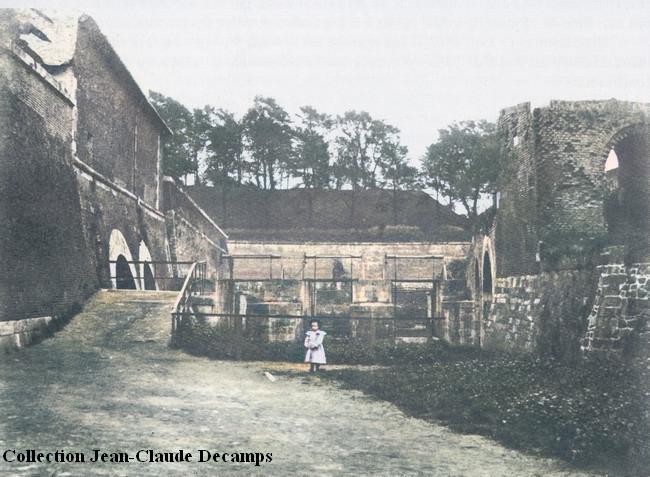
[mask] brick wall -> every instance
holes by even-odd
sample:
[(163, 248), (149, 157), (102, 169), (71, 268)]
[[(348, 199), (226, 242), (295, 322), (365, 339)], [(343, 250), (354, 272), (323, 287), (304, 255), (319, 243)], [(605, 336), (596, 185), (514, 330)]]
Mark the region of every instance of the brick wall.
[[(0, 239), (0, 252), (4, 266), (0, 284), (0, 331), (0, 344), (26, 344), (55, 326), (55, 322), (78, 308), (97, 287), (112, 287), (109, 264), (111, 236), (123, 237), (129, 259), (163, 261), (175, 258), (182, 260), (209, 260), (216, 275), (222, 262), (220, 243), (225, 237), (218, 227), (181, 191), (169, 224), (159, 209), (162, 183), (159, 168), (159, 138), (167, 129), (148, 103), (127, 70), (92, 20), (84, 15), (79, 22), (74, 62), (55, 72), (77, 88), (70, 97), (60, 83), (28, 54), (12, 45), (11, 41), (20, 29), (16, 19), (7, 20), (0, 32), (0, 92), (0, 219), (3, 229)], [(165, 288), (167, 282), (158, 282), (158, 288)], [(4, 11), (0, 16), (10, 18)], [(175, 245), (172, 253), (169, 242)]]
[[(78, 168), (76, 168), (83, 222), (83, 230), (92, 253), (91, 262), (103, 288), (111, 288), (109, 269), (109, 241), (112, 230), (117, 230), (125, 237), (133, 260), (139, 260), (139, 246), (141, 241), (145, 243), (154, 261), (168, 261), (166, 228), (164, 216), (149, 209), (138, 203), (138, 199), (123, 193), (116, 189), (107, 181), (91, 175)], [(167, 283), (160, 282), (158, 287), (163, 288)]]
[(78, 118), (76, 136), (78, 157), (110, 180), (140, 197), (150, 206), (157, 207), (157, 195), (160, 184), (158, 165), (158, 140), (163, 126), (108, 42), (92, 19), (83, 16), (79, 22), (74, 65), (77, 87)]
[(602, 245), (608, 240), (604, 209), (606, 189), (605, 162), (610, 150), (615, 149), (619, 157), (619, 182), (623, 198), (623, 209), (631, 215), (626, 220), (630, 225), (623, 235), (628, 244), (628, 251), (637, 261), (648, 255), (648, 192), (650, 182), (648, 144), (648, 131), (645, 124), (650, 105), (609, 100), (605, 101), (552, 101), (548, 107), (537, 108), (531, 113), (529, 104), (525, 104), (503, 110), (499, 120), (499, 128), (503, 142), (505, 165), (497, 222), (497, 243), (498, 275), (502, 277), (538, 273), (535, 256), (540, 241), (542, 268), (567, 267), (562, 259), (574, 245), (576, 254), (588, 254), (590, 244)]
[[(636, 204), (627, 204), (631, 208), (638, 207), (647, 195), (647, 168), (641, 165), (648, 163), (648, 153), (645, 147), (636, 147), (634, 152), (621, 147), (627, 135), (638, 129), (645, 135), (645, 118), (646, 106), (615, 101), (593, 102), (563, 102), (555, 101), (549, 107), (536, 110), (537, 157), (539, 190), (538, 217), (541, 240), (548, 240), (551, 236), (559, 234), (583, 234), (589, 237), (605, 236), (606, 226), (603, 210), (605, 178), (604, 165), (610, 149), (615, 148), (619, 157), (620, 171), (628, 174), (621, 182), (621, 186), (628, 189), (632, 186), (637, 197)], [(645, 176), (645, 183), (640, 187), (630, 179)]]
[[(502, 189), (496, 223), (495, 244), (498, 276), (494, 301), (483, 324), (486, 345), (500, 348), (547, 352), (559, 355), (578, 353), (582, 340), (583, 350), (623, 348), (627, 336), (637, 337), (644, 332), (645, 298), (634, 297), (628, 304), (627, 292), (642, 293), (645, 281), (644, 268), (650, 257), (649, 230), (650, 153), (646, 120), (650, 105), (609, 100), (605, 101), (552, 101), (548, 106), (530, 111), (530, 105), (524, 104), (502, 111), (499, 121), (505, 160)], [(606, 199), (610, 187), (605, 174), (605, 162), (611, 149), (618, 155), (616, 216), (607, 216)], [(618, 264), (594, 268), (602, 248), (614, 243), (620, 245)], [(599, 274), (601, 284), (596, 295), (596, 285)], [(591, 302), (597, 302), (589, 314)], [(623, 287), (612, 292), (614, 285)]]
[(502, 140), (503, 180), (500, 192), (496, 233), (497, 269), (500, 276), (536, 273), (537, 269), (535, 258), (537, 247), (536, 220), (536, 186), (537, 174), (535, 158), (533, 119), (529, 102), (502, 111), (498, 123), (499, 134)]
[(44, 326), (50, 321), (42, 317), (58, 318), (77, 308), (97, 286), (97, 278), (90, 264), (89, 253), (82, 231), (79, 198), (70, 150), (71, 137), (72, 103), (36, 69), (30, 69), (23, 59), (4, 49), (0, 55), (0, 120), (3, 124), (0, 128), (0, 221), (4, 230), (0, 237), (0, 255), (3, 261), (3, 272), (0, 278), (0, 321), (14, 321), (29, 318), (38, 318), (20, 326), (4, 325), (4, 333), (11, 328), (16, 332), (10, 337), (6, 334), (2, 341), (23, 339), (28, 341), (35, 332), (30, 323), (40, 323)]

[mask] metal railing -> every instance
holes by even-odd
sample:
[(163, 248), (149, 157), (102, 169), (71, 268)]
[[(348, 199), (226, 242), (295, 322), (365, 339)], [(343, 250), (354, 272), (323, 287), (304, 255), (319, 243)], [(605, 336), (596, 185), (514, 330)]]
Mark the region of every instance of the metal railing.
[(189, 269), (184, 282), (172, 308), (172, 322), (171, 339), (172, 345), (174, 344), (178, 329), (182, 322), (183, 317), (193, 314), (192, 309), (192, 297), (201, 295), (205, 292), (206, 272), (207, 266), (206, 262), (193, 262)]
[[(222, 330), (228, 329), (232, 332), (239, 333), (242, 337), (258, 334), (267, 335), (273, 320), (291, 320), (299, 323), (298, 327), (303, 331), (308, 330), (311, 319), (319, 321), (321, 329), (325, 330), (332, 339), (339, 339), (355, 337), (364, 339), (370, 343), (382, 340), (395, 340), (412, 337), (431, 339), (437, 336), (438, 323), (445, 319), (441, 316), (422, 318), (402, 318), (378, 316), (344, 316), (322, 315), (311, 316), (287, 314), (246, 314), (224, 313), (198, 313), (202, 318), (222, 319)], [(198, 314), (192, 310), (173, 313), (180, 322), (184, 317), (189, 318)]]
[[(116, 282), (117, 288), (129, 288), (129, 286), (124, 287), (124, 285), (133, 282), (131, 285), (146, 283), (147, 278), (153, 280), (155, 286), (152, 288), (147, 288), (143, 284), (143, 289), (154, 289), (158, 287), (161, 289), (174, 291), (179, 290), (188, 272), (189, 267), (196, 262), (190, 261), (179, 261), (147, 260), (143, 261), (135, 260), (125, 260), (121, 262), (128, 267), (128, 273), (120, 275), (117, 268), (121, 260), (109, 260), (109, 264), (115, 267), (115, 274), (111, 273), (109, 277), (111, 280)], [(145, 266), (149, 268), (150, 276), (147, 275)]]

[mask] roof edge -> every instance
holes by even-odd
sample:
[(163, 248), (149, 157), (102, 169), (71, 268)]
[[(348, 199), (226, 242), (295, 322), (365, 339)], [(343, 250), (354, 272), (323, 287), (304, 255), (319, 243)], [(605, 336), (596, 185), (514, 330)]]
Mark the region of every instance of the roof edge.
[(172, 131), (146, 96), (126, 65), (123, 61), (106, 36), (101, 30), (95, 20), (89, 14), (81, 14), (78, 20), (78, 24), (86, 23), (98, 34), (94, 37), (104, 43), (108, 50), (114, 57), (117, 63), (122, 69), (133, 86), (154, 117), (163, 128), (163, 132), (167, 135), (173, 135)]

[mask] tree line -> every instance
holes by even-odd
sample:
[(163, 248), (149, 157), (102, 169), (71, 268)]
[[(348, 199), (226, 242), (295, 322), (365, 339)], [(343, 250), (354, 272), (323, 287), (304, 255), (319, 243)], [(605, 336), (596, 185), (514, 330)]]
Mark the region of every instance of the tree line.
[(438, 139), (430, 145), (418, 168), (410, 164), (407, 146), (401, 143), (400, 129), (383, 120), (374, 118), (368, 112), (351, 110), (335, 116), (320, 112), (310, 106), (305, 106), (293, 117), (272, 98), (260, 96), (254, 98), (253, 104), (241, 118), (226, 110), (208, 105), (191, 110), (174, 99), (155, 92), (150, 92), (149, 99), (173, 133), (163, 144), (162, 168), (164, 173), (177, 179), (192, 174), (198, 182), (219, 186), (232, 184), (248, 185), (267, 190), (297, 187), (315, 189), (341, 189), (362, 190), (384, 188), (394, 191), (431, 189), (472, 218), (478, 217), (481, 198), (496, 191), (499, 172), (499, 148), (495, 125), (486, 121), (463, 121), (438, 131)]

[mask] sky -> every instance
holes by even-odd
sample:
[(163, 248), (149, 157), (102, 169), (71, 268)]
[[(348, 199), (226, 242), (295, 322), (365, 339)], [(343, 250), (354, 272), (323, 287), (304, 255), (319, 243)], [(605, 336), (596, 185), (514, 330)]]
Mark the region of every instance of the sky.
[(295, 113), (306, 104), (334, 115), (350, 110), (363, 110), (401, 129), (402, 142), (409, 147), (411, 160), (416, 163), (437, 136), (437, 130), (455, 121), (477, 119), (497, 120), (500, 109), (526, 101), (541, 107), (553, 99), (618, 99), (648, 102), (650, 93), (650, 1), (538, 1), (292, 0), (187, 1), (106, 2), (30, 2), (30, 6), (62, 10), (82, 10), (93, 17), (145, 92), (151, 89), (172, 97), (192, 108), (209, 104), (243, 115), (258, 94), (273, 97), (290, 113)]

